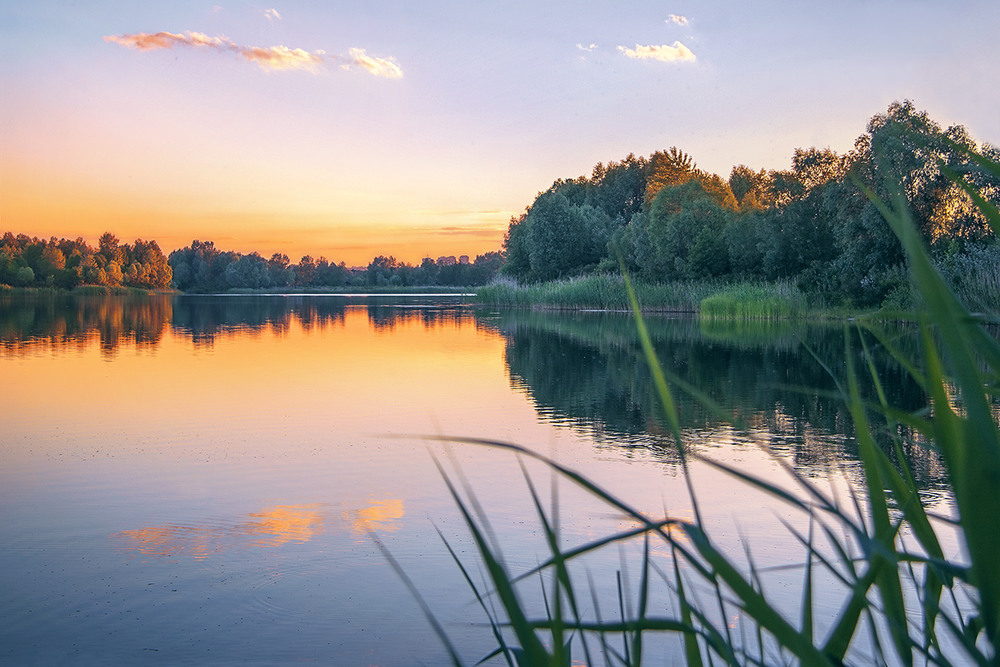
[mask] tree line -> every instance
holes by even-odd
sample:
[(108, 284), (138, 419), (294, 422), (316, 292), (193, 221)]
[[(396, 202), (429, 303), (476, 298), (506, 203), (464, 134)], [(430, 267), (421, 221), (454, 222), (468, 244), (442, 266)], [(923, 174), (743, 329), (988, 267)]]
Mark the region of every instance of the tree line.
[(8, 230), (0, 240), (0, 284), (22, 287), (57, 287), (69, 289), (82, 285), (96, 285), (112, 287), (132, 287), (150, 289), (161, 289), (171, 286), (172, 270), (166, 258), (156, 242), (138, 239), (132, 244), (122, 243), (112, 233), (105, 233), (100, 237), (97, 248), (92, 247), (79, 237), (74, 240), (52, 237), (47, 240), (21, 234), (15, 235)]
[(943, 128), (908, 101), (892, 103), (885, 113), (874, 116), (850, 152), (841, 155), (827, 148), (795, 149), (790, 169), (765, 171), (738, 164), (726, 179), (699, 169), (691, 156), (676, 147), (644, 157), (629, 156), (618, 162), (596, 165), (590, 177), (556, 181), (519, 216), (512, 218), (504, 240), (505, 262), (500, 272), (528, 283), (618, 269), (620, 260), (631, 273), (653, 281), (715, 278), (725, 280), (791, 280), (826, 302), (866, 306), (889, 302), (907, 289), (902, 249), (880, 213), (857, 185), (861, 182), (888, 202), (899, 189), (937, 260), (952, 269), (973, 257), (1000, 267), (1000, 247), (990, 226), (958, 181), (964, 181), (990, 202), (1000, 202), (1000, 180), (977, 163), (976, 153), (1000, 161), (1000, 148), (987, 144), (979, 145), (962, 125)]
[(286, 254), (275, 253), (268, 260), (256, 252), (247, 254), (220, 250), (210, 241), (193, 241), (191, 245), (174, 251), (166, 257), (155, 241), (136, 240), (133, 244), (123, 243), (110, 232), (101, 235), (96, 249), (80, 238), (72, 240), (55, 237), (44, 239), (6, 232), (0, 240), (0, 285), (19, 287), (55, 287), (69, 289), (83, 285), (153, 289), (175, 288), (183, 291), (206, 292), (240, 289), (368, 287), (373, 286), (478, 286), (490, 282), (500, 269), (503, 259), (500, 251), (481, 254), (471, 263), (436, 261), (426, 257), (419, 266), (402, 262), (391, 256), (378, 256), (362, 271), (351, 271), (344, 262), (334, 263), (323, 257), (314, 260), (309, 254), (293, 264)]
[(334, 263), (322, 257), (303, 256), (297, 264), (292, 264), (287, 254), (275, 253), (268, 259), (255, 252), (247, 254), (220, 250), (210, 241), (195, 241), (191, 245), (171, 252), (168, 261), (173, 270), (173, 283), (177, 289), (194, 292), (213, 292), (234, 289), (317, 288), (405, 286), (476, 286), (485, 284), (495, 277), (503, 261), (500, 251), (478, 255), (473, 262), (448, 264), (425, 258), (419, 266), (402, 262), (391, 256), (376, 256), (363, 271), (351, 271), (344, 262)]

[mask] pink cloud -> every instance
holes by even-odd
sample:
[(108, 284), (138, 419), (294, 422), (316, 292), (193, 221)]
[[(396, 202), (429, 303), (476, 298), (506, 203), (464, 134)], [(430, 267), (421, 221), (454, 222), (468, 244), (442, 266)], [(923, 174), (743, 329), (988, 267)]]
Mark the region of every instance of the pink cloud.
[(105, 41), (141, 51), (180, 47), (207, 48), (219, 51), (234, 52), (265, 70), (305, 70), (314, 72), (326, 62), (349, 62), (348, 68), (355, 65), (376, 76), (387, 78), (400, 78), (404, 75), (393, 57), (384, 58), (367, 55), (364, 49), (351, 48), (349, 58), (327, 55), (325, 51), (311, 51), (279, 45), (265, 47), (240, 45), (224, 36), (211, 37), (203, 33), (188, 31), (181, 33), (162, 32), (140, 33), (104, 36)]

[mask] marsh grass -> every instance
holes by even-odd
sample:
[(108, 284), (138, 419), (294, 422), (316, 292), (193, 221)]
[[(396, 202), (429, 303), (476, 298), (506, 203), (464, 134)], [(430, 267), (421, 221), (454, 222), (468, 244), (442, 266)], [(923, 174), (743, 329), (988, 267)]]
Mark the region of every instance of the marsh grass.
[[(477, 290), (478, 300), (485, 305), (517, 308), (629, 310), (629, 298), (624, 279), (619, 275), (600, 274), (543, 283), (523, 285), (508, 279), (502, 279)], [(646, 311), (677, 312), (696, 312), (702, 299), (720, 289), (715, 283), (691, 281), (663, 283), (641, 283), (634, 286), (641, 308)]]
[[(852, 417), (865, 482), (843, 499), (795, 473), (787, 463), (775, 460), (788, 474), (789, 485), (778, 485), (687, 450), (675, 408), (674, 391), (689, 392), (721, 418), (738, 425), (728, 412), (660, 365), (641, 315), (636, 291), (623, 281), (635, 314), (637, 333), (665, 416), (664, 430), (673, 435), (694, 513), (693, 519), (645, 514), (583, 476), (542, 455), (509, 443), (452, 438), (435, 439), (499, 448), (543, 463), (557, 476), (572, 483), (634, 526), (581, 545), (563, 547), (554, 510), (546, 511), (526, 473), (528, 487), (548, 549), (547, 559), (527, 573), (509, 571), (485, 513), (468, 487), (463, 492), (442, 468), (442, 476), (474, 539), (487, 581), (476, 584), (466, 565), (445, 542), (487, 618), (497, 645), (481, 661), (497, 658), (511, 665), (568, 665), (574, 660), (638, 666), (653, 635), (675, 640), (687, 664), (806, 665), (877, 664), (993, 665), (1000, 645), (1000, 529), (1000, 432), (997, 421), (1000, 386), (1000, 345), (958, 299), (935, 268), (901, 197), (886, 203), (858, 183), (882, 213), (903, 245), (913, 286), (924, 307), (911, 317), (921, 333), (919, 354), (905, 353), (876, 319), (861, 319), (844, 327), (845, 350), (862, 350), (860, 365), (850, 353), (843, 368), (828, 368)], [(733, 477), (737, 481), (781, 501), (800, 515), (801, 521), (786, 523), (791, 541), (800, 545), (797, 610), (787, 610), (765, 592), (765, 576), (748, 549), (742, 559), (724, 551), (705, 527), (689, 468), (696, 461)], [(637, 582), (619, 575), (616, 613), (598, 614), (609, 606), (571, 566), (590, 552), (642, 540)], [(946, 465), (956, 510), (955, 517), (935, 517), (925, 509), (903, 452), (904, 446), (934, 446)], [(887, 353), (923, 387), (930, 408), (911, 413), (889, 405), (872, 356), (877, 348)], [(538, 572), (547, 573), (543, 608), (529, 608), (519, 590)], [(654, 584), (667, 586), (674, 598), (668, 609), (650, 601)], [(946, 553), (943, 536), (951, 530), (958, 534), (962, 555)], [(1000, 231), (1000, 214), (989, 203), (976, 200), (996, 231)], [(672, 556), (652, 558), (649, 544), (662, 541)], [(442, 640), (451, 648), (445, 629), (425, 610)], [(456, 665), (462, 660), (452, 646), (450, 656)], [(1000, 165), (988, 164), (991, 172), (1000, 177)], [(582, 612), (588, 600), (594, 613)]]
[(699, 305), (699, 313), (702, 318), (717, 319), (752, 320), (775, 320), (796, 318), (807, 312), (806, 298), (795, 286), (785, 282), (778, 283), (745, 283), (729, 286), (717, 293), (703, 299)]

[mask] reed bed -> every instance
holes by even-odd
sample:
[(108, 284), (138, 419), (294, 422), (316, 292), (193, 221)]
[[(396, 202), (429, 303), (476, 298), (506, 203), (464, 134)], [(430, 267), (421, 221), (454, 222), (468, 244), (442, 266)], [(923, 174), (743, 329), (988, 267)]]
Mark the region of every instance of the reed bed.
[(776, 283), (745, 283), (729, 286), (717, 293), (703, 299), (699, 305), (699, 313), (703, 318), (749, 320), (775, 320), (799, 317), (807, 311), (806, 297), (795, 286), (785, 282)]
[[(622, 275), (600, 274), (543, 283), (523, 285), (508, 279), (501, 279), (478, 290), (477, 295), (480, 302), (486, 305), (502, 307), (552, 309), (585, 309), (629, 311), (630, 305), (628, 293)], [(718, 285), (710, 282), (688, 281), (662, 283), (640, 283), (633, 286), (642, 311), (679, 312), (697, 312), (699, 303), (707, 296), (719, 290)]]

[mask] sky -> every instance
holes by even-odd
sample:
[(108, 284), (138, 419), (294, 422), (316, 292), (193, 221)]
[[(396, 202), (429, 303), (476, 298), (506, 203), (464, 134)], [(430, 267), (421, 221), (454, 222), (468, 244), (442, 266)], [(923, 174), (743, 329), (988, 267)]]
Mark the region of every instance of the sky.
[(1000, 5), (996, 0), (680, 1), (447, 0), (342, 2), (335, 0), (237, 2), (0, 0), (0, 231), (89, 240), (108, 230), (125, 242), (154, 238), (166, 253), (201, 239), (229, 251), (288, 254), (294, 263), (304, 254), (359, 266), (382, 254), (415, 264), (424, 256), (471, 255), (500, 249), (507, 224), (557, 179), (589, 175), (595, 164), (678, 146), (706, 170), (726, 177), (737, 163), (757, 169), (788, 169), (794, 148), (850, 149), (870, 118), (896, 100), (910, 99), (942, 125), (963, 124), (977, 140), (1000, 144), (1000, 78), (996, 42)]

